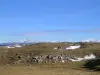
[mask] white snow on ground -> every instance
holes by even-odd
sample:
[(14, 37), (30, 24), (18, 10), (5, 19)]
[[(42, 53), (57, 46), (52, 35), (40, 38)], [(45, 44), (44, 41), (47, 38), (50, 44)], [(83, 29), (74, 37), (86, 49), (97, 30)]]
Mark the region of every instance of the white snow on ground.
[(91, 54), (89, 55), (84, 56), (84, 58), (77, 58), (76, 60), (74, 59), (69, 59), (72, 61), (77, 61), (88, 60), (95, 59), (97, 57), (95, 55)]
[(14, 47), (6, 46), (6, 48), (16, 48)]
[(76, 60), (74, 59), (69, 59), (72, 61), (81, 61), (85, 58), (77, 58)]
[(95, 55), (91, 54), (89, 55), (87, 55), (83, 58), (87, 60), (90, 59), (95, 59), (97, 57)]
[(80, 45), (76, 46), (71, 46), (66, 48), (66, 50), (70, 50), (77, 49), (81, 47)]
[(17, 44), (13, 46), (6, 46), (6, 48), (18, 48), (23, 47), (18, 44)]

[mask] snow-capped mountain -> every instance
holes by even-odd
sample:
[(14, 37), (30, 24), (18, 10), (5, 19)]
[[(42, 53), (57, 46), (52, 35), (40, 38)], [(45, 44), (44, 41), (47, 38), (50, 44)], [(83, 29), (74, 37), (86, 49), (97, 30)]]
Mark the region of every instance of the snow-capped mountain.
[(81, 42), (89, 42), (96, 43), (100, 43), (100, 40), (90, 39), (88, 40), (84, 40)]
[(34, 41), (26, 39), (26, 40), (17, 41), (13, 42), (1, 43), (0, 46), (7, 46), (18, 45), (22, 45), (20, 46), (30, 44), (38, 43), (38, 41)]

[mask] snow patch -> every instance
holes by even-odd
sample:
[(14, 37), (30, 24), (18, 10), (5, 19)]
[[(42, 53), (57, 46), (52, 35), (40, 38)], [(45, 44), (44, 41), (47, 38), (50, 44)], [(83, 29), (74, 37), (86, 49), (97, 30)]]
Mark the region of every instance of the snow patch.
[(66, 50), (70, 50), (77, 49), (81, 47), (80, 45), (76, 46), (71, 46), (66, 48)]
[(97, 57), (95, 55), (91, 54), (89, 55), (87, 55), (83, 58), (87, 60), (91, 59), (95, 59)]
[(84, 56), (84, 58), (79, 58), (79, 57), (75, 59), (69, 59), (72, 61), (77, 61), (88, 60), (95, 59), (97, 57), (95, 55), (91, 54), (89, 55)]

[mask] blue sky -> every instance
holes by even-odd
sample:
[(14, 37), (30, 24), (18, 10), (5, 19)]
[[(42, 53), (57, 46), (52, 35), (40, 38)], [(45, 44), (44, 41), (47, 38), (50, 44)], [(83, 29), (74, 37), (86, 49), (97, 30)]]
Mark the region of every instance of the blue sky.
[(18, 40), (22, 40), (26, 38), (33, 40), (44, 40), (42, 41), (48, 40), (67, 41), (67, 40), (74, 41), (78, 41), (86, 39), (94, 38), (95, 39), (100, 39), (100, 34), (99, 36), (100, 30), (100, 0), (0, 0), (0, 42), (10, 42)]

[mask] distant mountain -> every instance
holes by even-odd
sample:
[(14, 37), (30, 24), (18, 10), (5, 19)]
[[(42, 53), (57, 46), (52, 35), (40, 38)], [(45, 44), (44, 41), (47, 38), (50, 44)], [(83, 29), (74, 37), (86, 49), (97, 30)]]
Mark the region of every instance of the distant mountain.
[[(49, 42), (54, 43), (58, 43), (63, 41), (43, 41), (45, 42), (41, 41), (33, 40), (35, 41), (27, 39), (25, 39), (25, 40), (13, 42), (1, 43), (0, 46), (9, 46), (16, 45), (17, 44), (22, 46), (23, 45), (27, 45), (40, 43), (45, 43), (43, 42), (47, 43), (51, 43)], [(89, 40), (84, 40), (79, 42), (89, 42), (96, 43), (100, 43), (100, 40), (91, 39), (87, 39)]]
[(81, 42), (89, 42), (96, 43), (100, 43), (100, 40), (90, 39), (88, 40), (84, 40)]
[(0, 46), (9, 46), (17, 44), (21, 45), (25, 45), (34, 44), (34, 42), (10, 42), (8, 43), (1, 43)]
[(1, 43), (0, 46), (9, 46), (18, 44), (21, 45), (27, 45), (32, 44), (39, 43), (39, 42), (35, 40), (36, 41), (34, 41), (28, 39), (24, 39), (26, 40), (17, 41), (13, 42)]

